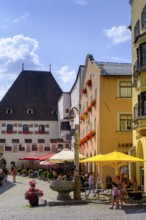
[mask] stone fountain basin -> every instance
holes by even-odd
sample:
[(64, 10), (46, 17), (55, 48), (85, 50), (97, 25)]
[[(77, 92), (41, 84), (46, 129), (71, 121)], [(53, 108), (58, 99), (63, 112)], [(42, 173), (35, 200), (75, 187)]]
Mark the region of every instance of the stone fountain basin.
[(52, 180), (54, 181), (50, 181), (50, 185), (49, 185), (51, 189), (58, 192), (57, 200), (70, 200), (71, 198), (69, 194), (70, 192), (75, 190), (76, 185), (74, 181), (57, 180)]

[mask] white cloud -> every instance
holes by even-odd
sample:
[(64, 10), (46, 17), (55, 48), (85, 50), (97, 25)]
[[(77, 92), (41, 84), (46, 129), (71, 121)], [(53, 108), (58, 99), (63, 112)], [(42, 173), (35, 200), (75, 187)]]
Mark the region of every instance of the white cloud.
[(38, 44), (37, 40), (32, 38), (26, 37), (22, 35), (15, 35), (14, 37), (2, 38), (0, 38), (0, 71), (2, 68), (2, 71), (7, 72), (14, 72), (11, 70), (15, 70), (18, 69), (18, 62), (20, 66), (20, 63), (24, 62), (26, 64), (27, 68), (41, 68), (39, 57), (36, 53), (36, 52), (38, 48)]
[(16, 23), (24, 20), (31, 15), (27, 12), (23, 12), (25, 13), (20, 16), (20, 17), (13, 20), (13, 23)]
[(88, 5), (88, 0), (74, 0), (75, 3), (79, 5)]
[(107, 29), (103, 31), (108, 38), (111, 39), (113, 44), (119, 44), (127, 41), (131, 39), (131, 33), (129, 29), (124, 25), (120, 26), (117, 27), (113, 26), (112, 28), (108, 29)]
[(111, 62), (124, 63), (131, 63), (132, 62), (130, 58), (126, 59), (126, 58), (115, 57), (109, 56), (102, 56), (100, 57), (96, 60), (100, 60), (104, 62)]
[(65, 89), (65, 90), (73, 85), (74, 80), (75, 82), (76, 75), (75, 70), (69, 71), (69, 67), (67, 66), (62, 66), (64, 67), (60, 67), (62, 68), (56, 72), (58, 75), (58, 77), (61, 82), (63, 89)]
[(31, 70), (36, 70), (43, 69), (43, 67), (41, 63), (40, 64), (40, 59), (38, 55), (37, 54), (38, 45), (38, 41), (35, 39), (21, 35), (14, 35), (16, 36), (5, 38), (0, 38), (0, 86), (1, 84), (0, 88), (0, 99), (14, 81), (22, 69), (22, 63), (24, 63), (24, 69)]

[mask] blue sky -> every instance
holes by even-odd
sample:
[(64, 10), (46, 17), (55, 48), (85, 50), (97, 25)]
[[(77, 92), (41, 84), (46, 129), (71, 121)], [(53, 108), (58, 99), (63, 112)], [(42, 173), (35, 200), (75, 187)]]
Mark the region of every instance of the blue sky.
[(49, 70), (49, 64), (51, 64), (52, 73), (64, 92), (70, 91), (76, 77), (77, 72), (80, 65), (84, 65), (87, 54), (92, 54), (95, 60), (100, 61), (108, 61), (126, 63), (131, 61), (131, 33), (127, 27), (130, 25), (130, 9), (129, 0), (123, 0), (121, 1), (113, 0), (33, 0), (0, 0), (0, 100), (20, 73), (22, 68), (22, 63), (24, 63), (24, 69), (29, 70)]

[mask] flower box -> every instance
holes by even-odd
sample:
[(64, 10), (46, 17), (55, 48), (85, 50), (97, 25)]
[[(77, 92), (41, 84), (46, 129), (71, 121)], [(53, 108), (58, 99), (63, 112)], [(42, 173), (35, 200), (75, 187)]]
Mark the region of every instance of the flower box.
[(91, 136), (90, 138), (90, 134), (87, 134), (86, 137), (87, 140), (90, 140)]
[(96, 133), (94, 130), (91, 130), (89, 134), (90, 138), (94, 137)]
[(87, 111), (90, 112), (92, 108), (92, 106), (90, 104), (87, 108)]
[(82, 138), (80, 141), (80, 145), (84, 144), (84, 142)]
[(96, 101), (97, 100), (93, 99), (90, 104), (90, 105), (94, 106), (96, 102)]
[(38, 206), (39, 202), (39, 197), (43, 196), (43, 192), (42, 190), (36, 189), (36, 182), (37, 181), (33, 180), (29, 182), (30, 188), (26, 191), (24, 195), (25, 195), (25, 199), (29, 201), (30, 206)]
[(92, 87), (92, 82), (89, 78), (86, 82), (86, 86), (91, 87)]
[(87, 110), (83, 113), (86, 117), (88, 115), (88, 111)]
[(82, 88), (82, 94), (87, 94), (87, 90), (84, 86), (84, 88)]
[(85, 120), (84, 115), (80, 115), (80, 120), (84, 120), (84, 118)]
[(83, 139), (83, 144), (87, 142), (87, 140), (85, 136)]

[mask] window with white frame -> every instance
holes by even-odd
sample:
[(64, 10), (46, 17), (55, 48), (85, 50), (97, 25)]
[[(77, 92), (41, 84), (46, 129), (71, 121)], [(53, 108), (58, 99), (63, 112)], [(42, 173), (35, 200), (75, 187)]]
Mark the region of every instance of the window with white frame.
[(122, 98), (131, 98), (132, 96), (132, 82), (130, 81), (120, 81), (119, 84), (119, 96)]
[(120, 114), (120, 131), (131, 131), (132, 129), (132, 114)]

